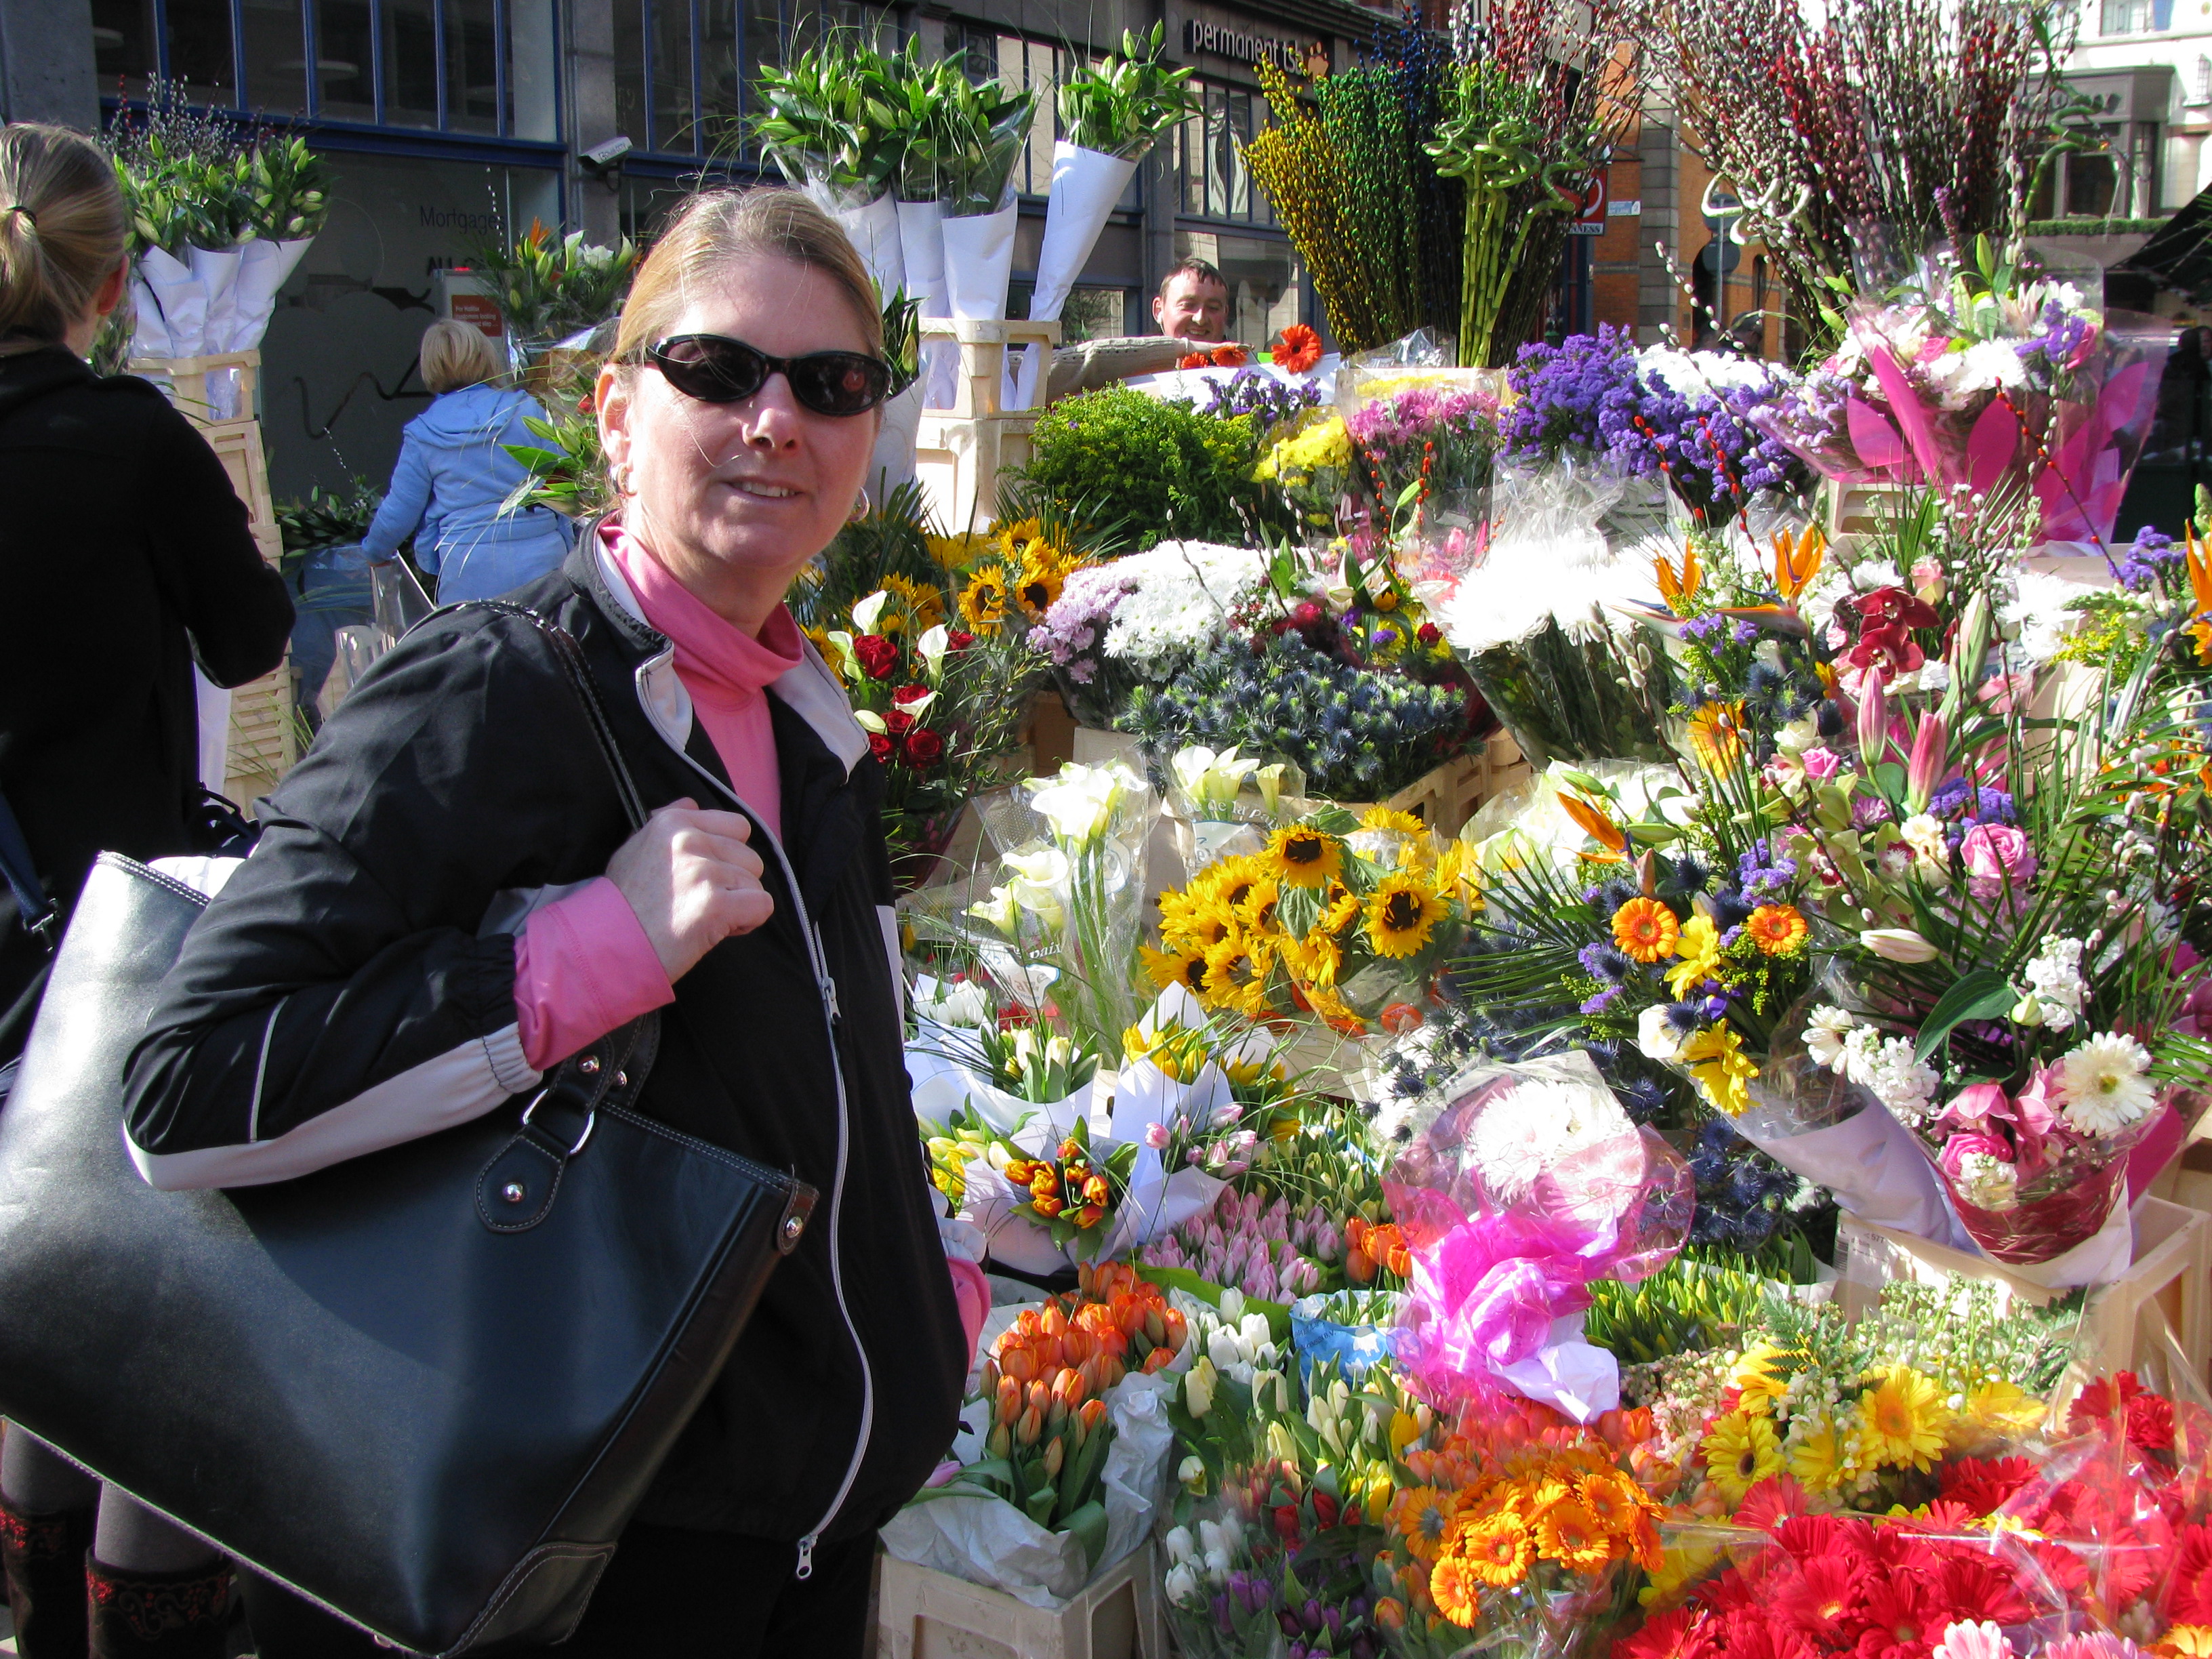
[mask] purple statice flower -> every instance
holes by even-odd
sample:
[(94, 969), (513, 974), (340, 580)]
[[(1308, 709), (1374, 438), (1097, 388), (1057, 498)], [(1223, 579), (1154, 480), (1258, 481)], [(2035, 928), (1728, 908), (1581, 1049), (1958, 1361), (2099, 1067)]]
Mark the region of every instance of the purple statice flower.
[(1596, 335), (1571, 335), (1556, 347), (1539, 343), (1522, 348), (1508, 379), (1518, 398), (1499, 418), (1508, 458), (1520, 463), (1556, 459), (1563, 449), (1576, 447), (1594, 451), (1607, 448), (1607, 427), (1624, 422), (1637, 403), (1636, 347), (1630, 331), (1601, 324)]
[(1607, 987), (1583, 1001), (1578, 1006), (1578, 1012), (1585, 1015), (1593, 1015), (1604, 1012), (1622, 993), (1625, 988), (1615, 985)]
[(1682, 623), (1680, 631), (1684, 639), (1709, 646), (1722, 643), (1721, 636), (1729, 631), (1729, 623), (1727, 617), (1717, 614), (1687, 620)]
[(1769, 373), (1758, 384), (1729, 388), (1723, 396), (1679, 393), (1653, 374), (1638, 376), (1633, 407), (1608, 409), (1599, 422), (1610, 452), (1630, 472), (1642, 476), (1662, 469), (1677, 496), (1712, 526), (1725, 523), (1757, 489), (1784, 483), (1793, 461), (1788, 448), (1754, 423), (1754, 416), (1785, 397), (1788, 382)]
[(1977, 786), (1961, 778), (1935, 790), (1929, 803), (1929, 812), (1940, 818), (1956, 821), (1961, 824), (1990, 823), (2014, 824), (2018, 822), (2014, 801), (2009, 792), (1986, 786)]
[(2162, 579), (2182, 570), (2185, 556), (2182, 549), (2168, 536), (2154, 527), (2145, 526), (2139, 531), (2130, 550), (2114, 565), (2115, 574), (2121, 586), (2134, 592), (2146, 592)]
[(1214, 381), (1208, 387), (1208, 403), (1200, 412), (1226, 420), (1249, 415), (1256, 416), (1255, 428), (1262, 433), (1320, 403), (1320, 387), (1310, 380), (1294, 384), (1280, 380), (1257, 368), (1241, 369), (1226, 382)]
[(1761, 838), (1738, 858), (1738, 870), (1742, 895), (1747, 901), (1784, 897), (1798, 875), (1798, 864), (1793, 858), (1779, 857), (1769, 860), (1768, 843)]
[(2086, 317), (2068, 313), (2056, 299), (2046, 301), (2039, 319), (2037, 332), (2015, 345), (2015, 351), (2025, 363), (2039, 357), (2046, 371), (2056, 374), (2071, 366), (2087, 339), (2091, 325)]
[(1757, 625), (1747, 619), (1738, 619), (1734, 623), (1731, 631), (1731, 637), (1736, 645), (1747, 645), (1754, 643), (1759, 636), (1759, 630)]

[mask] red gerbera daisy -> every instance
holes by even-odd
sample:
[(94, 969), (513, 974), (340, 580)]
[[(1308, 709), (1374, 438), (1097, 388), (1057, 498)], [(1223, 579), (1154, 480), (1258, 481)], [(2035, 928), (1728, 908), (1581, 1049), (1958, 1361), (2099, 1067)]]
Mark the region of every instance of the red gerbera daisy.
[(2025, 1458), (2009, 1457), (1999, 1459), (1962, 1459), (1944, 1468), (1942, 1475), (1942, 1498), (1966, 1508), (1978, 1517), (1994, 1513), (2034, 1476), (2034, 1466)]
[(2201, 1523), (2184, 1529), (2176, 1540), (2173, 1572), (2166, 1599), (2166, 1614), (2172, 1623), (2197, 1625), (2212, 1624), (2212, 1525)]
[(1802, 1629), (1826, 1647), (1852, 1646), (1867, 1625), (1860, 1577), (1844, 1560), (1817, 1558), (1805, 1562), (1795, 1577), (1780, 1586), (1769, 1606), (1778, 1618)]
[(1736, 1524), (1770, 1532), (1788, 1519), (1806, 1515), (1809, 1507), (1808, 1494), (1796, 1479), (1785, 1475), (1764, 1479), (1753, 1486), (1738, 1505), (1735, 1519)]
[(2129, 1401), (2126, 1411), (2126, 1432), (2129, 1443), (2139, 1450), (2148, 1452), (2171, 1449), (2174, 1440), (2174, 1413), (2171, 1402), (2159, 1395), (2145, 1393)]
[(1638, 1633), (1618, 1643), (1613, 1648), (1613, 1659), (1686, 1659), (1700, 1644), (1698, 1640), (1698, 1629), (1707, 1616), (1703, 1610), (1683, 1606), (1650, 1618)]
[(2133, 1371), (2119, 1371), (2108, 1380), (2100, 1379), (2086, 1386), (2069, 1408), (2068, 1426), (2075, 1433), (2086, 1432), (2100, 1422), (2112, 1417), (2144, 1391)]
[(1855, 1645), (1859, 1659), (1926, 1659), (1945, 1627), (1945, 1621), (1921, 1580), (1910, 1575), (1894, 1574), (1869, 1583), (1863, 1611), (1864, 1625)]

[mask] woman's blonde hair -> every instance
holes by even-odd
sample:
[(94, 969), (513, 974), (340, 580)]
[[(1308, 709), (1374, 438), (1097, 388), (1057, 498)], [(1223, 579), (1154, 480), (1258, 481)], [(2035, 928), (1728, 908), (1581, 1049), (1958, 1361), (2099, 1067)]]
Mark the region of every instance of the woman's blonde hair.
[(420, 348), (420, 372), (426, 387), (434, 393), (441, 393), (493, 380), (503, 371), (500, 357), (490, 338), (476, 326), (450, 319), (440, 319), (431, 324), (423, 335)]
[(866, 352), (880, 357), (883, 352), (882, 319), (874, 284), (858, 252), (838, 223), (805, 196), (786, 188), (707, 190), (694, 196), (675, 216), (644, 260), (623, 311), (613, 362), (628, 368), (643, 362), (649, 346), (671, 334), (693, 290), (708, 284), (731, 263), (746, 258), (771, 254), (823, 272), (836, 284), (860, 331)]
[(26, 123), (0, 128), (0, 341), (58, 343), (90, 307), (103, 281), (123, 262), (126, 248), (127, 214), (111, 161), (90, 138), (64, 127)]

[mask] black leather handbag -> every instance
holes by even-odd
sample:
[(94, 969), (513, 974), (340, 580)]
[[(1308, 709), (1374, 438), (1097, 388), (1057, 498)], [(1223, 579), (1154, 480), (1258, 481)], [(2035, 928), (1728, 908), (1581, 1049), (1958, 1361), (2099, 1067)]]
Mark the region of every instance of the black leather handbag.
[[(137, 1177), (122, 1142), (118, 1083), (165, 975), (207, 901), (192, 889), (125, 858), (103, 854), (73, 911), (13, 1096), (0, 1114), (0, 1411), (78, 1463), (256, 1569), (400, 1650), (440, 1656), (560, 1640), (571, 1632), (647, 1485), (732, 1350), (775, 1262), (797, 1244), (816, 1195), (807, 1185), (640, 1116), (632, 1105), (653, 1060), (655, 1016), (613, 1032), (556, 1069), (543, 1091), (466, 1125), (283, 1183), (224, 1191), (157, 1192)], [(561, 649), (635, 823), (642, 816), (573, 638), (532, 616)]]

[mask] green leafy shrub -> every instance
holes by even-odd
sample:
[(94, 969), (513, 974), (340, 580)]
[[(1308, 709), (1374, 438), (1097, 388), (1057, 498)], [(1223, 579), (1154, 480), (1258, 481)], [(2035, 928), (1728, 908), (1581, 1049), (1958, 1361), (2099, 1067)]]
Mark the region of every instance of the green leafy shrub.
[(1022, 475), (1029, 489), (1058, 504), (1069, 518), (1127, 538), (1136, 551), (1169, 538), (1240, 542), (1264, 512), (1261, 489), (1251, 480), (1260, 438), (1249, 416), (1225, 420), (1200, 413), (1189, 403), (1158, 399), (1127, 387), (1111, 387), (1060, 402), (1041, 413), (1035, 429), (1033, 458)]

